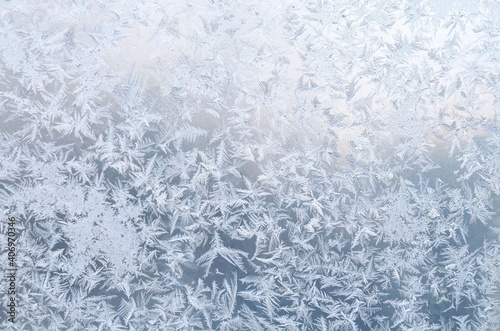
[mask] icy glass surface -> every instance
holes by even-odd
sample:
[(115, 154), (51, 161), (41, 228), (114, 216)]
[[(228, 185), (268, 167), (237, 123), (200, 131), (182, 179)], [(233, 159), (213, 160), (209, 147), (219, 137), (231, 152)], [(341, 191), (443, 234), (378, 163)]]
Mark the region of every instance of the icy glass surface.
[[(221, 0), (167, 1), (11, 1), (0, 1), (0, 143), (1, 289), (0, 330), (253, 330), (500, 330), (500, 61), (500, 4), (499, 0), (409, 1), (362, 0), (358, 1), (237, 1)], [(8, 320), (6, 276), (8, 257), (6, 221), (9, 217), (16, 217), (17, 313), (14, 324)]]

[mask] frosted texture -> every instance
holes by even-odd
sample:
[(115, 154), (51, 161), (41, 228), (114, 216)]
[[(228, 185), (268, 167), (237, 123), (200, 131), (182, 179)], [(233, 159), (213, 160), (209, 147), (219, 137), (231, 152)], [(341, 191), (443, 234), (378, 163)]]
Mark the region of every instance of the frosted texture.
[[(19, 1), (0, 2), (0, 211), (2, 222), (12, 215), (18, 219), (18, 314), (15, 325), (6, 320), (6, 282), (2, 276), (0, 330), (420, 330), (500, 330), (500, 119), (500, 3), (496, 1), (204, 1)], [(6, 233), (1, 223), (2, 271), (7, 264)]]

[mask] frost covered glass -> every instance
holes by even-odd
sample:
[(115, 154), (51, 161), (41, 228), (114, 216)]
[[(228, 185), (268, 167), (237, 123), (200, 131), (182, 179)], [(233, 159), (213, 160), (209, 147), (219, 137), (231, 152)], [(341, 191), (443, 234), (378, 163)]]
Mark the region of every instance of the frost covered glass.
[(0, 3), (0, 298), (0, 330), (86, 330), (91, 331), (148, 330), (347, 330), (500, 330), (500, 0), (310, 1), (184, 0), (170, 1), (108, 0), (41, 1), (5, 0)]

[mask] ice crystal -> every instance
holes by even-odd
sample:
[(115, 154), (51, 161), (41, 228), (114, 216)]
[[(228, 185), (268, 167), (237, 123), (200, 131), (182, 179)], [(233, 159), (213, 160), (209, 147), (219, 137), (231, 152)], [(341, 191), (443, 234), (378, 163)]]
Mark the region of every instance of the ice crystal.
[[(238, 1), (53, 1), (34, 3), (4, 0), (0, 13), (0, 215), (18, 218), (18, 312), (15, 325), (7, 320), (4, 308), (0, 313), (0, 330), (496, 330), (500, 328), (500, 257), (499, 229), (500, 225), (499, 18), (499, 1), (312, 1), (305, 3), (291, 0), (274, 2)], [(7, 261), (7, 249), (1, 244), (3, 261)], [(1, 225), (2, 243), (8, 236)], [(1, 297), (7, 296), (3, 279)]]

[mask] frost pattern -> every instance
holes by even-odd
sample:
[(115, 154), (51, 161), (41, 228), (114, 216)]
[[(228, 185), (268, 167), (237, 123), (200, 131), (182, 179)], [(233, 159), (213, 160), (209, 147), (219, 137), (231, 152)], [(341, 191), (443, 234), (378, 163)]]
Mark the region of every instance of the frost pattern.
[(83, 1), (3, 2), (0, 11), (0, 197), (2, 218), (13, 215), (19, 219), (18, 321), (14, 326), (6, 321), (5, 309), (0, 314), (1, 330), (498, 330), (500, 326), (500, 217), (500, 75), (499, 2), (495, 0), (471, 1), (292, 1)]

